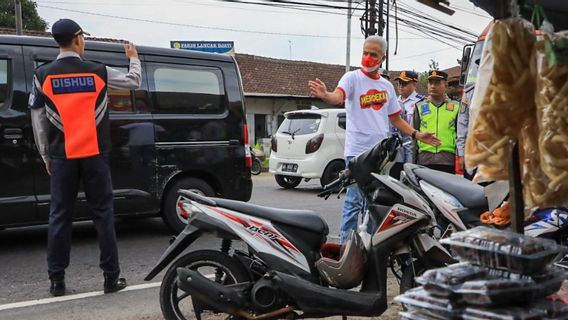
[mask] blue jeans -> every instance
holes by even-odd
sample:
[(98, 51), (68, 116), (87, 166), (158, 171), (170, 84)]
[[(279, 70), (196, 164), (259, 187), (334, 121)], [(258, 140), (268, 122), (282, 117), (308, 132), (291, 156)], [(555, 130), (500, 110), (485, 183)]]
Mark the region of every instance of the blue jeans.
[[(347, 189), (341, 220), (340, 229), (340, 243), (344, 244), (346, 242), (351, 231), (357, 232), (357, 228), (359, 219), (359, 213), (366, 211), (366, 201), (364, 195), (362, 191), (357, 185), (353, 185)], [(346, 158), (346, 166), (353, 157), (351, 156)]]

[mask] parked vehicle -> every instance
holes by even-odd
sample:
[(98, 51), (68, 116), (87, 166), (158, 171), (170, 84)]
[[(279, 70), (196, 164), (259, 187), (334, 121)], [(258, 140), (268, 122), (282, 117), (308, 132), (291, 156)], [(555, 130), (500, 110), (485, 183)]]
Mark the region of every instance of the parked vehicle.
[[(445, 173), (414, 164), (405, 164), (401, 177), (401, 182), (413, 189), (427, 200), (436, 218), (438, 230), (435, 234), (438, 238), (448, 237), (453, 231), (461, 231), (485, 224), (480, 221), (480, 215), (489, 209), (484, 187), (460, 176)], [(554, 239), (560, 244), (566, 244), (568, 233), (568, 208), (561, 207), (559, 208), (545, 208), (534, 212), (525, 222), (524, 233), (531, 236)]]
[[(263, 207), (242, 202), (206, 197), (184, 190), (178, 190), (187, 199), (182, 206), (190, 216), (188, 225), (169, 247), (144, 280), (151, 280), (174, 260), (163, 278), (160, 293), (160, 303), (165, 319), (190, 319), (194, 314), (199, 320), (204, 311), (222, 312), (232, 316), (253, 319), (263, 319), (285, 317), (320, 317), (336, 315), (378, 316), (387, 309), (387, 267), (396, 263), (404, 267), (401, 292), (412, 287), (414, 277), (426, 268), (439, 267), (454, 261), (449, 254), (431, 235), (433, 214), (428, 205), (416, 192), (387, 175), (394, 161), (402, 139), (395, 135), (351, 161), (348, 172), (330, 184), (320, 196), (326, 197), (355, 182), (362, 188), (370, 204), (368, 213), (359, 229), (360, 233), (352, 233), (350, 239), (343, 247), (326, 241), (328, 226), (320, 216), (310, 211), (286, 210)], [(221, 247), (216, 250), (202, 250), (181, 254), (205, 234), (212, 234), (221, 239)], [(237, 248), (232, 249), (235, 241), (245, 243)], [(348, 290), (362, 284), (358, 291)], [(189, 307), (191, 299), (193, 310)]]
[(262, 171), (262, 164), (259, 158), (257, 157), (255, 151), (254, 153), (254, 149), (250, 148), (252, 159), (251, 174), (255, 175), (259, 175)]
[[(250, 170), (252, 162), (249, 152), (242, 85), (237, 64), (232, 57), (179, 50), (140, 46), (138, 50), (143, 68), (142, 86), (138, 90), (130, 91), (109, 90), (108, 107), (110, 111), (112, 148), (111, 159), (115, 211), (118, 216), (161, 216), (176, 233), (184, 228), (187, 221), (180, 209), (181, 205), (177, 190), (181, 188), (193, 190), (199, 194), (247, 201), (251, 198), (252, 184)], [(35, 146), (27, 103), (35, 67), (56, 58), (58, 51), (57, 45), (51, 38), (20, 36), (0, 36), (0, 177), (0, 228), (23, 226), (47, 223), (50, 205), (50, 179)], [(129, 65), (122, 44), (86, 41), (85, 59), (102, 62), (116, 69), (126, 71)], [(75, 219), (90, 219), (84, 193), (79, 192)]]
[(482, 224), (480, 220), (480, 215), (489, 209), (487, 198), (485, 196), (485, 191), (483, 187), (459, 175), (450, 174), (427, 168), (423, 166), (409, 163), (406, 163), (401, 174), (401, 182), (411, 188), (427, 200), (435, 215), (438, 227), (437, 236), (449, 235), (452, 231), (462, 231)]
[(338, 178), (338, 173), (345, 168), (344, 155), (346, 116), (345, 109), (321, 109), (319, 110), (304, 110), (285, 113), (285, 119), (272, 139), (272, 150), (269, 162), (269, 172), (275, 175), (276, 182), (283, 188), (295, 188), (304, 179), (320, 179), (322, 187)]

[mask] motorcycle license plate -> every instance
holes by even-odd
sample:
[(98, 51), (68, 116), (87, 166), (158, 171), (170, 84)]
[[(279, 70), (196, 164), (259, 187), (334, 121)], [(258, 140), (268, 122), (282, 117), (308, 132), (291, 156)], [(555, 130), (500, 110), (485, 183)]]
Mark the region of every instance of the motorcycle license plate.
[(297, 164), (290, 164), (284, 163), (282, 166), (282, 171), (287, 172), (297, 172), (298, 166)]

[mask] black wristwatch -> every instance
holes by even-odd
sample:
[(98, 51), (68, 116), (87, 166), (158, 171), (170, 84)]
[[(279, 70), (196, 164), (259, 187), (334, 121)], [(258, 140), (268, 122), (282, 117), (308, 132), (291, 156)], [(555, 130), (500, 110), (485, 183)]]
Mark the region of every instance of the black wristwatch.
[(416, 135), (419, 131), (418, 130), (414, 130), (414, 131), (411, 135), (412, 139), (415, 140), (416, 140)]

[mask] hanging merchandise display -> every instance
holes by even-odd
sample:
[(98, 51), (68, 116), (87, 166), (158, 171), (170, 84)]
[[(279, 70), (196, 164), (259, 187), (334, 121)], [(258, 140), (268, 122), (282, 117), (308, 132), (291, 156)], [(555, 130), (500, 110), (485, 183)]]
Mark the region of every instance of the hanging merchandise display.
[(546, 298), (559, 290), (567, 275), (565, 271), (551, 264), (555, 257), (563, 253), (564, 247), (557, 245), (554, 241), (516, 234), (511, 232), (483, 227), (478, 227), (465, 231), (452, 234), (450, 238), (443, 241), (457, 254), (461, 263), (438, 269), (429, 270), (415, 280), (423, 286), (408, 291), (396, 298), (408, 311), (401, 313), (402, 318), (430, 319), (568, 319), (568, 306), (561, 302), (556, 303)]
[(477, 86), (472, 101), (472, 109), (476, 111), (472, 117), (474, 123), (466, 144), (466, 164), (468, 168), (479, 167), (481, 173), (485, 179), (498, 180), (507, 179), (508, 175), (507, 161), (512, 139), (518, 139), (526, 120), (534, 116), (535, 108), (534, 100), (536, 67), (534, 56), (534, 46), (536, 42), (536, 38), (532, 24), (521, 18), (512, 18), (496, 22), (489, 34), (484, 51), (490, 55), (484, 57), (480, 70), (478, 83), (483, 83), (482, 78), (488, 79), (484, 86)]
[(536, 192), (532, 205), (541, 206), (551, 206), (568, 202), (568, 32), (545, 35), (543, 41), (539, 42), (537, 57), (538, 70), (536, 99), (538, 126), (539, 130), (538, 141), (541, 168), (544, 173), (543, 178), (544, 190), (537, 190), (545, 192)]

